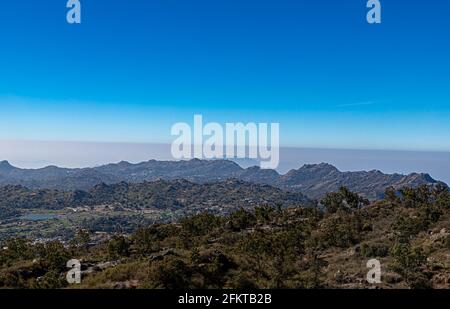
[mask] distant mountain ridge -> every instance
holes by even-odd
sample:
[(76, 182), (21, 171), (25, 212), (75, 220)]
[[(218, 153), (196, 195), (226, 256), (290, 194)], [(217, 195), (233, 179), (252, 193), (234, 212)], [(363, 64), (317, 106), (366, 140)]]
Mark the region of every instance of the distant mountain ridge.
[(21, 185), (31, 189), (54, 189), (70, 191), (79, 190), (88, 190), (99, 184), (114, 184), (122, 182), (133, 183), (150, 182), (160, 180), (175, 180), (182, 179), (197, 183), (215, 182), (233, 179), (259, 184), (264, 184), (280, 188), (289, 191), (299, 192), (313, 199), (318, 199), (328, 192), (336, 191), (339, 187), (344, 186), (370, 199), (380, 198), (387, 187), (392, 186), (397, 189), (404, 187), (416, 187), (423, 184), (434, 185), (441, 182), (434, 179), (428, 174), (414, 173), (408, 175), (394, 174), (385, 174), (379, 171), (340, 172), (336, 167), (326, 163), (316, 164), (307, 164), (296, 170), (292, 170), (282, 176), (276, 170), (265, 170), (255, 167), (243, 168), (236, 163), (228, 160), (204, 160), (195, 159), (187, 161), (160, 161), (152, 160), (135, 164), (123, 161), (115, 164), (109, 164), (91, 168), (81, 168), (73, 169), (50, 166), (39, 169), (21, 169), (13, 166), (7, 161), (0, 161), (0, 186), (11, 185)]
[(430, 185), (434, 185), (441, 182), (434, 180), (430, 175), (426, 174), (413, 173), (408, 175), (394, 174), (385, 174), (378, 170), (351, 172), (342, 172), (330, 164), (322, 163), (321, 164), (305, 165), (297, 170), (292, 170), (282, 176), (277, 184), (281, 187), (302, 192), (311, 198), (319, 198), (328, 192), (336, 191), (342, 186), (348, 187), (351, 190), (371, 199), (382, 197), (385, 189), (391, 186), (398, 190), (404, 187), (417, 187), (424, 184)]

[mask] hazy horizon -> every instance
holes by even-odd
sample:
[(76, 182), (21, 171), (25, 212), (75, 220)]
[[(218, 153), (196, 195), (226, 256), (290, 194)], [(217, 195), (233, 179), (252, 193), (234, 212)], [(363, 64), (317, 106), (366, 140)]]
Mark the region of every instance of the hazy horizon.
[[(170, 151), (170, 144), (146, 143), (77, 142), (69, 141), (10, 141), (0, 140), (0, 160), (6, 160), (16, 167), (25, 168), (40, 168), (51, 165), (62, 167), (73, 168), (93, 167), (105, 164), (127, 161), (131, 163), (137, 163), (150, 160), (174, 160)], [(276, 169), (281, 175), (292, 169), (296, 169), (305, 164), (330, 163), (342, 171), (379, 170), (385, 173), (409, 174), (414, 172), (430, 174), (434, 179), (450, 183), (450, 169), (445, 167), (450, 167), (450, 152), (403, 151), (395, 150), (374, 150), (307, 148), (280, 147), (280, 166)], [(249, 166), (258, 165), (258, 161), (249, 159), (232, 159), (244, 168)]]

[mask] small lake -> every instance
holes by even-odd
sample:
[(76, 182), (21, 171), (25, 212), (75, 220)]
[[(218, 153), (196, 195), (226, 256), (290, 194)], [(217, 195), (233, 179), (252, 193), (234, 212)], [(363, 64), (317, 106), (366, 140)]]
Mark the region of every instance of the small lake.
[(30, 213), (32, 214), (27, 214), (20, 217), (19, 218), (20, 220), (33, 221), (40, 221), (51, 220), (60, 218), (60, 216), (55, 214), (36, 213)]

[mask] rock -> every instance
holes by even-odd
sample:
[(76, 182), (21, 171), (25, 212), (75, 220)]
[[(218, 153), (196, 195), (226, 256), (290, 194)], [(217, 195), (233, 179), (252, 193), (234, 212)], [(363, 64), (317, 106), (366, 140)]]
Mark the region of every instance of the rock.
[(149, 257), (150, 261), (157, 261), (162, 260), (167, 256), (178, 256), (174, 250), (172, 249), (166, 249), (156, 254), (152, 255)]
[(114, 289), (130, 289), (137, 288), (138, 284), (138, 280), (126, 280), (128, 281), (120, 282), (116, 282), (114, 285)]

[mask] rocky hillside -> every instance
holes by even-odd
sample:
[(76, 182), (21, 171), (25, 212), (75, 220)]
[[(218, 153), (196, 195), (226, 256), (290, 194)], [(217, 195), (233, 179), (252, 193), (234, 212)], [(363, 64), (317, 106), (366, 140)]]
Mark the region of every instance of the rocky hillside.
[(423, 184), (435, 184), (440, 183), (433, 179), (430, 175), (426, 174), (413, 173), (408, 175), (394, 174), (385, 174), (376, 170), (371, 171), (347, 172), (342, 172), (332, 165), (323, 163), (315, 165), (305, 165), (297, 170), (292, 170), (278, 179), (277, 186), (288, 189), (302, 192), (311, 198), (317, 199), (322, 197), (326, 193), (335, 191), (344, 186), (357, 193), (369, 199), (374, 199), (383, 197), (384, 192), (387, 187), (393, 187), (396, 189), (400, 189), (404, 187), (417, 187)]
[(202, 183), (222, 181), (229, 179), (237, 179), (253, 183), (264, 184), (302, 193), (313, 199), (318, 199), (328, 192), (336, 191), (340, 186), (345, 186), (369, 199), (374, 199), (382, 197), (384, 190), (391, 186), (397, 189), (404, 187), (416, 187), (423, 184), (431, 185), (439, 183), (429, 175), (414, 173), (409, 175), (391, 174), (384, 174), (380, 171), (342, 172), (333, 166), (325, 163), (304, 166), (296, 170), (292, 170), (285, 175), (281, 175), (274, 170), (263, 170), (257, 167), (252, 167), (244, 169), (234, 162), (225, 160), (217, 160), (211, 161), (194, 159), (189, 161), (158, 161), (152, 160), (136, 164), (125, 162), (110, 164), (93, 168), (73, 169), (60, 168), (53, 166), (37, 169), (22, 169), (14, 167), (6, 161), (0, 162), (0, 185), (21, 185), (33, 189), (88, 190), (101, 183), (112, 184), (121, 182), (138, 183), (147, 181), (184, 179), (197, 183)]
[(169, 181), (159, 180), (160, 181), (129, 184), (124, 182), (112, 185), (102, 184), (97, 185), (88, 191), (60, 191), (53, 189), (29, 189), (22, 186), (7, 186), (0, 188), (0, 208), (19, 209), (60, 209), (68, 207), (79, 207), (103, 205), (107, 206), (130, 209), (161, 209), (174, 210), (185, 209), (190, 212), (197, 209), (200, 211), (209, 210), (219, 214), (226, 214), (230, 211), (242, 208), (251, 208), (257, 205), (266, 205), (275, 206), (280, 205), (285, 207), (296, 206), (307, 206), (312, 203), (300, 193), (292, 193), (270, 186), (245, 182), (238, 180), (229, 180), (211, 183), (199, 184), (183, 180), (173, 180)]

